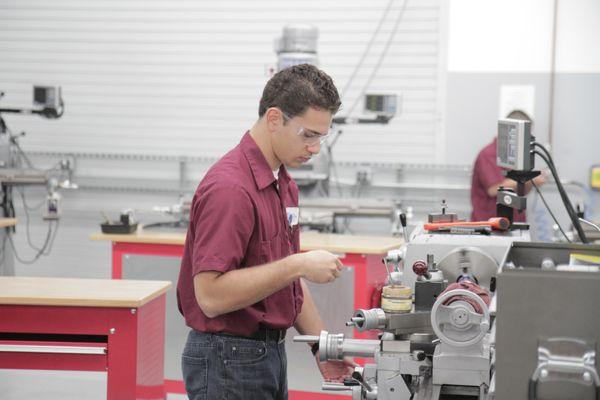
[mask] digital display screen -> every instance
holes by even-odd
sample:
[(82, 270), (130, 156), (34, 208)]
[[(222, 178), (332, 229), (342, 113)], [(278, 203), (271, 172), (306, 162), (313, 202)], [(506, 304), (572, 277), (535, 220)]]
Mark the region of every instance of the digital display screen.
[(46, 95), (47, 89), (42, 87), (35, 87), (34, 90), (34, 103), (37, 104), (46, 104)]
[(530, 131), (530, 122), (521, 120), (504, 119), (498, 121), (497, 152), (497, 165), (504, 168), (521, 171), (531, 171), (534, 167), (534, 163), (532, 150), (532, 139), (535, 140)]
[(394, 115), (396, 112), (396, 96), (394, 95), (367, 94), (365, 97), (365, 110), (376, 113), (381, 114), (381, 113), (386, 114)]
[(518, 136), (516, 127), (509, 124), (500, 124), (499, 127), (497, 147), (497, 154), (499, 165), (507, 167), (511, 166), (515, 167), (518, 162)]
[(34, 104), (37, 105), (50, 108), (54, 108), (58, 107), (57, 101), (57, 97), (59, 97), (60, 90), (53, 87), (43, 86), (34, 86), (33, 99)]

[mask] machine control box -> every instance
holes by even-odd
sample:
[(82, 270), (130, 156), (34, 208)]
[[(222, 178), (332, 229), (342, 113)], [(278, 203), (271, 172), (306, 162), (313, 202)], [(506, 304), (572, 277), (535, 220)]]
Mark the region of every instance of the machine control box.
[(533, 138), (531, 134), (531, 123), (528, 121), (509, 119), (502, 119), (498, 121), (497, 160), (497, 165), (510, 170), (525, 171), (531, 171), (534, 167), (534, 155), (531, 151)]

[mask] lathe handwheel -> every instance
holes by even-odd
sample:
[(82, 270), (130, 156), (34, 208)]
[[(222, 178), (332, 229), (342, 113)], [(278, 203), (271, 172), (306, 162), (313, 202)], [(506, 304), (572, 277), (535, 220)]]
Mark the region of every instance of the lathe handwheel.
[[(479, 342), (485, 335), (489, 329), (490, 323), (490, 314), (487, 306), (481, 297), (470, 291), (462, 289), (456, 289), (443, 293), (438, 297), (431, 310), (431, 324), (435, 333), (441, 341), (450, 345), (457, 347), (467, 347)], [(467, 297), (473, 299), (480, 306), (483, 311), (483, 315), (473, 311), (465, 310), (466, 314), (469, 318), (467, 324), (471, 325), (475, 322), (480, 321), (480, 332), (473, 338), (463, 342), (454, 340), (445, 335), (440, 326), (442, 323), (449, 323), (448, 315), (443, 315), (455, 310), (457, 307), (446, 306), (442, 303), (455, 296)]]

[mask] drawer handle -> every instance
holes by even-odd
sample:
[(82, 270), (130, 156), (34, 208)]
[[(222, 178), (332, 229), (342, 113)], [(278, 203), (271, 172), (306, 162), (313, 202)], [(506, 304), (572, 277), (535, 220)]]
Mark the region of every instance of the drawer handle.
[(96, 347), (74, 346), (38, 345), (22, 345), (0, 344), (0, 352), (19, 352), (42, 353), (71, 354), (106, 354), (107, 347)]

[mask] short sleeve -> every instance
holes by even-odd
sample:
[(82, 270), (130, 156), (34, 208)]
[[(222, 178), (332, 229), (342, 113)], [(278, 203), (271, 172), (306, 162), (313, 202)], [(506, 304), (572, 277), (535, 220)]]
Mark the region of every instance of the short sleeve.
[(485, 154), (481, 153), (478, 157), (475, 164), (474, 169), (474, 173), (477, 174), (478, 179), (482, 187), (486, 190), (495, 185), (499, 185), (505, 178), (502, 172), (502, 169), (496, 165), (496, 159)]
[(230, 183), (214, 182), (200, 189), (195, 198), (192, 206), (190, 223), (194, 224), (194, 234), (192, 264), (192, 272), (194, 276), (200, 272), (209, 271), (227, 272), (238, 267), (244, 258), (249, 241), (255, 225), (255, 216), (253, 204), (249, 195), (242, 187)]

